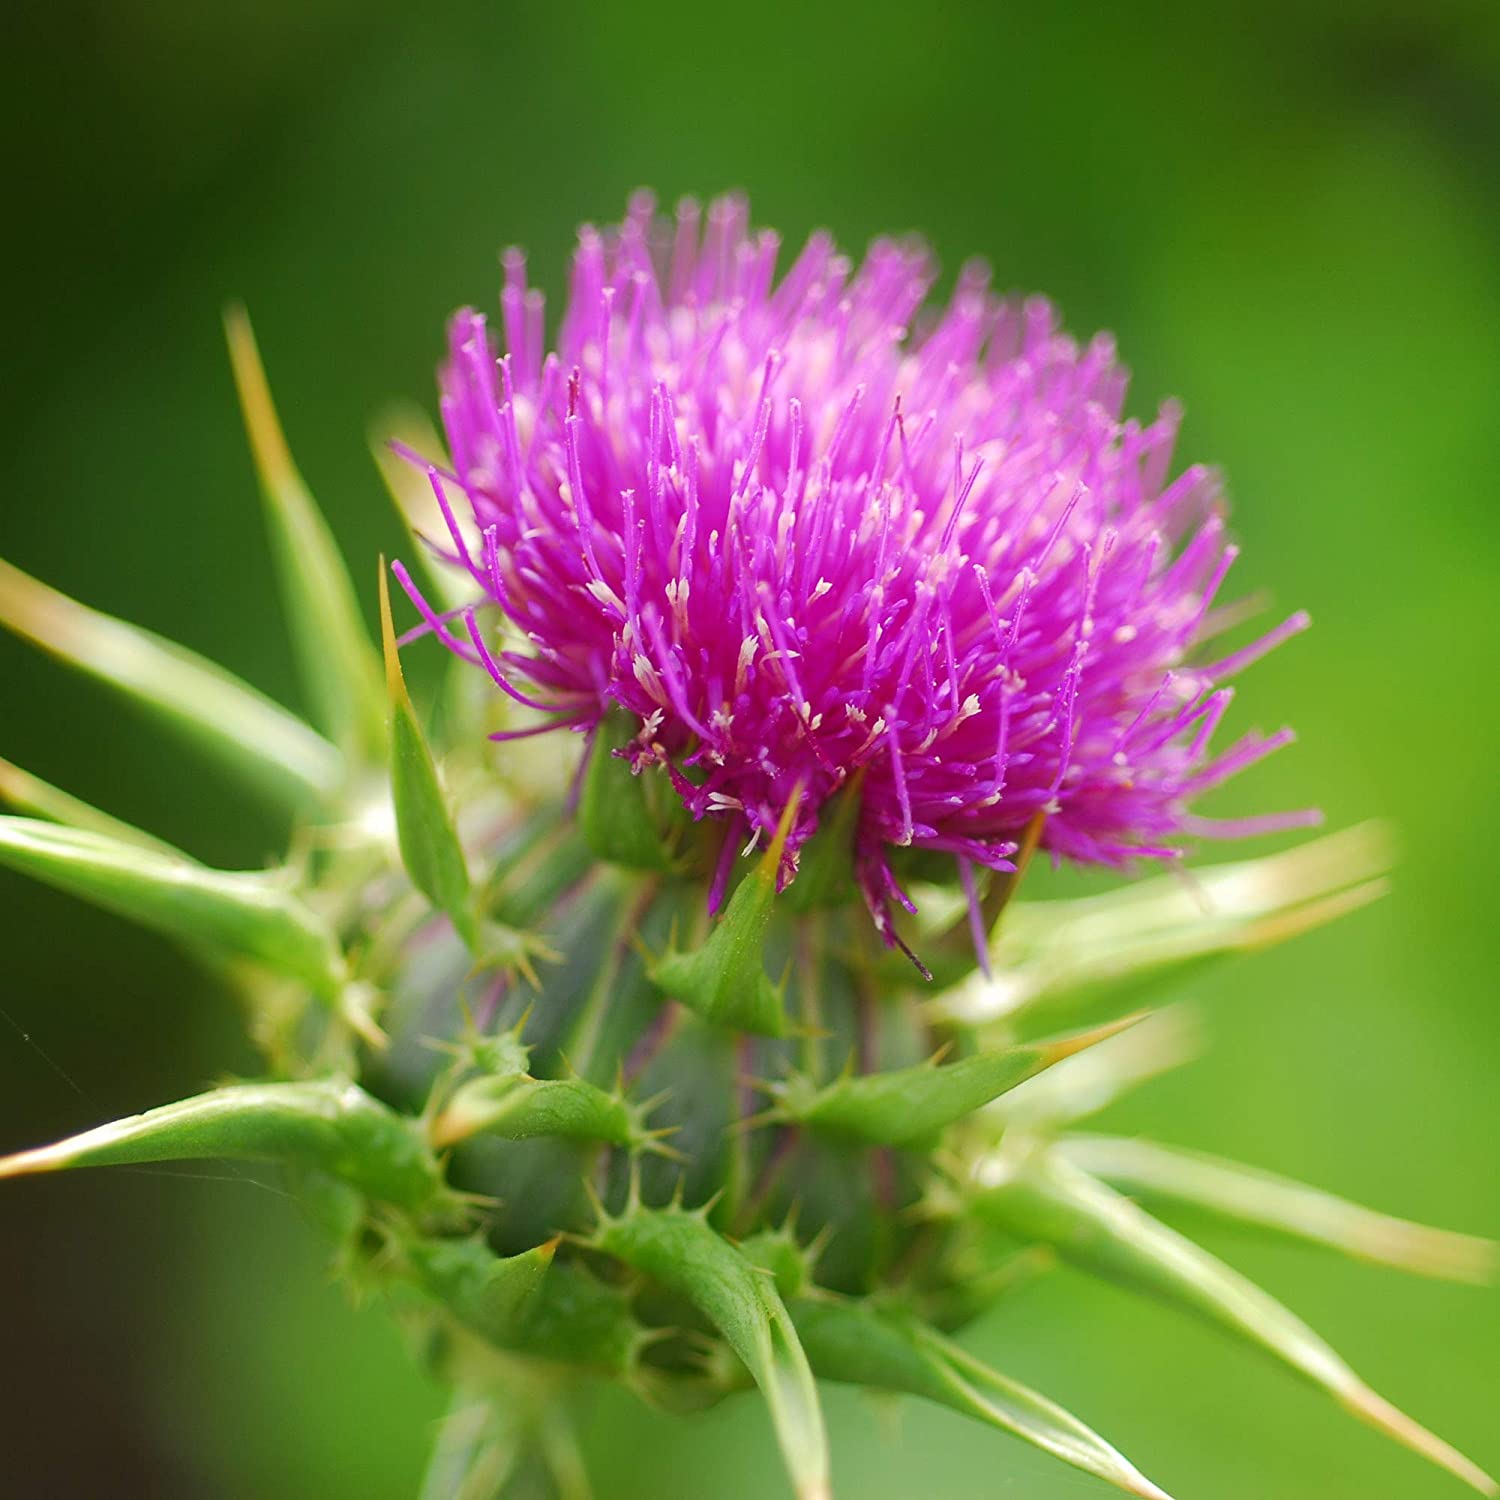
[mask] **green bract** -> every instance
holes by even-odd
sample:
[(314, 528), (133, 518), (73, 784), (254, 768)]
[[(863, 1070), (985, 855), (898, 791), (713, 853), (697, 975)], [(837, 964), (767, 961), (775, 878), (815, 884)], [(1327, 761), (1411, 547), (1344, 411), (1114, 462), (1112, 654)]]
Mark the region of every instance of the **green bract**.
[[(382, 570), (378, 599), (384, 659), (369, 640), (348, 574), (287, 452), (242, 313), (228, 332), (300, 663), (321, 733), (191, 653), (73, 603), (0, 563), (0, 621), (144, 705), (298, 810), (300, 834), (339, 826), (337, 853), (264, 871), (216, 871), (1, 761), (0, 794), (27, 816), (0, 818), (0, 862), (160, 930), (226, 970), (243, 990), (266, 1074), (0, 1160), (0, 1176), (109, 1164), (217, 1157), (277, 1161), (337, 1242), (338, 1264), (384, 1292), (455, 1394), (422, 1494), (425, 1500), (501, 1496), (516, 1475), (572, 1496), (582, 1483), (571, 1413), (590, 1382), (612, 1381), (684, 1414), (752, 1386), (761, 1393), (795, 1493), (816, 1500), (835, 1484), (817, 1393), (819, 1378), (921, 1397), (1023, 1439), (1107, 1485), (1158, 1500), (1166, 1494), (1073, 1414), (969, 1355), (950, 1335), (1025, 1278), (1060, 1260), (1205, 1318), (1278, 1360), (1360, 1417), (1491, 1495), (1489, 1476), (1372, 1392), (1303, 1320), (1123, 1194), (1424, 1274), (1477, 1281), (1493, 1267), (1492, 1246), (1369, 1212), (1297, 1184), (1177, 1148), (1078, 1132), (1075, 1123), (1192, 1050), (1177, 1010), (1151, 1011), (1163, 989), (1200, 964), (1287, 938), (1378, 895), (1386, 856), (1378, 833), (1359, 829), (1271, 858), (1074, 902), (1028, 902), (1017, 875), (992, 879), (975, 897), (989, 935), (989, 975), (976, 965), (963, 893), (918, 882), (920, 913), (902, 932), (938, 976), (930, 987), (879, 944), (853, 885), (860, 777), (839, 792), (786, 895), (776, 891), (795, 795), (770, 846), (732, 878), (722, 915), (709, 917), (707, 889), (724, 856), (711, 823), (694, 826), (625, 758), (632, 723), (605, 715), (569, 812), (565, 775), (525, 774), (482, 738), (495, 710), (465, 696), (478, 674), (449, 685), (440, 740), (407, 694)], [(422, 486), (390, 472), (403, 516), (428, 525)], [(368, 805), (377, 772), (386, 805)]]

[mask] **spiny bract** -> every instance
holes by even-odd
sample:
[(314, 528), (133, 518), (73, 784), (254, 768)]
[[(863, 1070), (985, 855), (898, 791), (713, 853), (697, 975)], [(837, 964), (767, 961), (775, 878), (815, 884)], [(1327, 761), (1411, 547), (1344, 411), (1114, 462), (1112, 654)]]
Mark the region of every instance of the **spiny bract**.
[[(1386, 855), (1378, 832), (1360, 828), (1272, 857), (1075, 901), (1012, 900), (1033, 852), (1111, 866), (1178, 859), (1183, 835), (1295, 825), (1301, 814), (1216, 828), (1189, 801), (1287, 739), (1285, 732), (1210, 752), (1232, 673), (1304, 623), (1300, 616), (1216, 660), (1203, 644), (1240, 620), (1214, 600), (1232, 556), (1210, 474), (1168, 475), (1176, 411), (1145, 427), (1121, 419), (1124, 380), (1105, 339), (1080, 350), (1042, 304), (995, 301), (968, 270), (943, 314), (923, 313), (932, 273), (920, 247), (880, 242), (857, 272), (819, 235), (778, 281), (775, 237), (749, 235), (738, 199), (661, 224), (641, 197), (617, 231), (583, 233), (557, 355), (545, 355), (541, 301), (508, 255), (501, 360), (476, 313), (457, 317), (441, 382), (448, 445), (408, 418), (378, 454), (429, 578), (393, 568), (422, 617), (399, 643), (381, 566), (382, 652), (371, 646), (348, 573), (287, 452), (244, 315), (229, 315), (230, 347), (315, 728), (186, 650), (84, 607), (0, 562), (0, 620), (145, 706), (296, 811), (295, 856), (272, 871), (220, 872), (0, 761), (0, 791), (27, 816), (0, 817), (0, 861), (168, 933), (215, 963), (242, 994), (267, 1074), (0, 1160), (0, 1177), (78, 1166), (219, 1156), (279, 1161), (335, 1240), (346, 1273), (381, 1288), (455, 1396), (423, 1493), (482, 1500), (515, 1486), (578, 1494), (574, 1416), (600, 1380), (684, 1413), (757, 1385), (799, 1496), (831, 1493), (818, 1379), (921, 1396), (1015, 1435), (1136, 1496), (1165, 1494), (1078, 1418), (968, 1354), (949, 1337), (1028, 1275), (1059, 1259), (1200, 1315), (1276, 1358), (1359, 1416), (1492, 1495), (1490, 1477), (1372, 1392), (1304, 1322), (1134, 1201), (1177, 1206), (1424, 1274), (1480, 1280), (1492, 1265), (1488, 1243), (1408, 1224), (1231, 1162), (1077, 1129), (1084, 1118), (1191, 1050), (1179, 1012), (1145, 1007), (1189, 967), (1298, 934), (1378, 895)], [(441, 700), (442, 757), (407, 693), (397, 646), (431, 633), (462, 659)], [(563, 725), (585, 733), (583, 757), (536, 756), (531, 736)]]

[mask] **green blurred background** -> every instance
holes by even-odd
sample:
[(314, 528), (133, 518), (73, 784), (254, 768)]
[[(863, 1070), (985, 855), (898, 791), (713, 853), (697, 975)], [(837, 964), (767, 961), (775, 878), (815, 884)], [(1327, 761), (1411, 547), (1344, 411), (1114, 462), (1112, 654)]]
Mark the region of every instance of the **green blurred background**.
[[(176, 636), (295, 702), (217, 320), (226, 296), (249, 301), (292, 440), (363, 581), (398, 536), (365, 451), (366, 421), (393, 394), (428, 399), (445, 313), (496, 294), (498, 247), (521, 240), (554, 291), (575, 223), (614, 215), (638, 183), (672, 197), (741, 185), (790, 242), (823, 224), (856, 249), (881, 229), (921, 229), (951, 267), (972, 252), (991, 258), (1000, 284), (1049, 292), (1077, 331), (1114, 328), (1135, 371), (1134, 410), (1175, 392), (1188, 404), (1183, 454), (1227, 465), (1245, 547), (1239, 582), (1311, 610), (1318, 627), (1250, 675), (1240, 722), (1295, 723), (1303, 739), (1221, 806), (1324, 805), (1335, 827), (1376, 814), (1396, 823), (1405, 852), (1394, 898), (1322, 934), (1201, 983), (1213, 1050), (1113, 1113), (1112, 1125), (1238, 1155), (1406, 1214), (1497, 1234), (1495, 932), (1495, 399), (1500, 370), (1500, 15), (1491, 2), (856, 6), (383, 6), (364, 0), (115, 0), (91, 5), (11, 5), (3, 152), (9, 204), (0, 552), (84, 599)], [(440, 1403), (376, 1308), (352, 1309), (328, 1277), (320, 1244), (267, 1172), (110, 1172), (9, 1185), (0, 1197), (0, 1489), (17, 1496), (410, 1497)], [(1285, 1375), (1175, 1317), (1063, 1275), (1024, 1293), (971, 1334), (976, 1349), (1077, 1409), (1184, 1500), (1454, 1495), (1450, 1482), (1357, 1427)], [(250, 1061), (229, 997), (165, 945), (49, 892), (0, 875), (0, 1148), (28, 1144), (183, 1094)], [(1371, 1382), (1490, 1465), (1500, 1464), (1500, 1298), (1225, 1238), (1210, 1240), (1324, 1330)], [(276, 819), (96, 692), (0, 639), (0, 753), (216, 862), (255, 864), (279, 845)], [(843, 1495), (1072, 1499), (1106, 1491), (997, 1436), (914, 1406), (889, 1415), (836, 1390), (828, 1398)], [(588, 1437), (602, 1499), (778, 1496), (781, 1482), (763, 1414), (745, 1401), (679, 1426), (607, 1398)]]

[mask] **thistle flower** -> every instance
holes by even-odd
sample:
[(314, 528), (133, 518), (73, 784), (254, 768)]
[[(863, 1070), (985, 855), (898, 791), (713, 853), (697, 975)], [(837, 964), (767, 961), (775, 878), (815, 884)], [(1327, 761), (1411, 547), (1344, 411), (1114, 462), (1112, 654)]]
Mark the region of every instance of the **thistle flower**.
[(784, 882), (831, 796), (859, 776), (859, 872), (878, 913), (895, 888), (885, 851), (912, 845), (1006, 872), (1027, 824), (1043, 817), (1042, 846), (1075, 860), (1113, 866), (1180, 855), (1183, 834), (1263, 832), (1309, 822), (1306, 812), (1213, 824), (1189, 812), (1190, 799), (1290, 740), (1286, 730), (1212, 754), (1208, 742), (1231, 696), (1226, 680), (1307, 622), (1299, 613), (1248, 647), (1213, 660), (1202, 650), (1223, 617), (1213, 607), (1232, 561), (1217, 478), (1202, 466), (1168, 477), (1180, 412), (1171, 405), (1146, 427), (1122, 417), (1126, 378), (1107, 335), (1081, 349), (1045, 302), (996, 300), (982, 267), (968, 266), (941, 314), (923, 313), (936, 270), (921, 245), (879, 240), (856, 271), (820, 233), (777, 280), (778, 237), (750, 231), (743, 199), (717, 200), (700, 235), (698, 207), (682, 204), (670, 230), (642, 194), (617, 230), (582, 232), (556, 354), (542, 355), (540, 295), (527, 290), (523, 257), (507, 254), (499, 365), (483, 316), (466, 310), (452, 320), (440, 403), (453, 465), (428, 471), (449, 526), (444, 548), (509, 627), (516, 646), (493, 653), (471, 614), (457, 630), (412, 591), (432, 630), (550, 724), (590, 730), (613, 704), (630, 714), (632, 765), (663, 767), (693, 817), (720, 816), (768, 838), (797, 788), (803, 793), (785, 846)]
[[(542, 359), (542, 307), (509, 257), (501, 361), (473, 313), (455, 321), (442, 401), (452, 459), (384, 468), (423, 552), (433, 604), (398, 564), (422, 622), (456, 654), (438, 746), (408, 693), (382, 564), (380, 651), (369, 641), (348, 572), (287, 452), (244, 314), (230, 314), (230, 345), (314, 727), (182, 648), (95, 612), (0, 563), (0, 621), (136, 701), (294, 810), (296, 853), (269, 871), (218, 871), (1, 760), (0, 862), (155, 927), (214, 963), (243, 997), (265, 1074), (0, 1159), (0, 1175), (207, 1156), (275, 1161), (333, 1240), (340, 1269), (382, 1293), (455, 1398), (422, 1493), (428, 1498), (580, 1493), (573, 1419), (601, 1380), (683, 1413), (757, 1386), (799, 1497), (831, 1493), (818, 1381), (916, 1395), (1008, 1432), (1137, 1497), (1166, 1494), (1080, 1419), (972, 1356), (950, 1335), (1056, 1258), (1210, 1320), (1488, 1495), (1490, 1477), (1370, 1390), (1306, 1323), (1125, 1194), (1424, 1274), (1480, 1280), (1494, 1259), (1488, 1243), (1413, 1225), (1226, 1161), (1077, 1128), (1111, 1099), (1188, 1057), (1180, 1018), (1153, 998), (1204, 961), (1290, 938), (1382, 893), (1383, 839), (1358, 828), (1273, 857), (1067, 903), (1016, 895), (1031, 849), (1106, 866), (1175, 858), (1185, 835), (1269, 827), (1203, 824), (1190, 799), (1285, 741), (1285, 733), (1209, 751), (1231, 675), (1302, 621), (1205, 665), (1229, 559), (1214, 481), (1201, 470), (1168, 479), (1175, 412), (1144, 429), (1119, 419), (1124, 382), (1104, 341), (1078, 351), (1039, 305), (994, 302), (969, 271), (946, 312), (922, 327), (930, 270), (917, 249), (881, 243), (856, 274), (818, 237), (777, 283), (772, 238), (749, 238), (737, 199), (662, 236), (642, 199), (614, 234), (584, 233), (558, 356)], [(516, 740), (563, 725), (588, 737), (577, 786), (514, 774)], [(932, 968), (924, 985), (872, 935), (865, 909)], [(436, 455), (438, 438), (406, 432), (400, 451)]]

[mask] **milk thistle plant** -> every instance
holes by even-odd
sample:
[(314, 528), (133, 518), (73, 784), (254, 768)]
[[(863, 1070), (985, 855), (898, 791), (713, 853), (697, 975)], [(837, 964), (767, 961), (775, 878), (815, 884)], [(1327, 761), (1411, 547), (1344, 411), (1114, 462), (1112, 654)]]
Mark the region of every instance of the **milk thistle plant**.
[[(0, 785), (23, 815), (0, 818), (3, 863), (170, 934), (219, 967), (242, 996), (264, 1074), (0, 1160), (0, 1175), (207, 1157), (277, 1162), (328, 1233), (347, 1277), (382, 1294), (454, 1395), (422, 1493), (427, 1498), (587, 1492), (573, 1428), (591, 1386), (610, 1381), (684, 1414), (758, 1387), (797, 1496), (832, 1493), (818, 1381), (920, 1396), (1002, 1430), (1134, 1496), (1166, 1494), (1076, 1416), (971, 1354), (952, 1336), (1027, 1276), (1063, 1262), (1209, 1320), (1487, 1495), (1492, 1479), (1368, 1388), (1304, 1321), (1168, 1224), (1180, 1207), (1422, 1274), (1481, 1279), (1489, 1245), (1383, 1216), (1246, 1166), (1078, 1127), (1119, 1093), (1184, 1059), (1182, 1024), (1155, 997), (1204, 961), (1283, 941), (1381, 892), (1381, 839), (1360, 828), (1252, 862), (1181, 870), (1185, 842), (1303, 827), (1306, 812), (1215, 822), (1194, 800), (1287, 742), (1288, 731), (1215, 745), (1232, 678), (1307, 622), (1300, 614), (1234, 648), (1246, 612), (1220, 598), (1234, 555), (1215, 473), (1171, 466), (1177, 409), (1144, 424), (1122, 417), (1126, 380), (1109, 339), (1074, 343), (1044, 301), (1001, 301), (967, 268), (944, 309), (928, 308), (934, 269), (920, 245), (881, 240), (857, 267), (819, 234), (778, 277), (778, 244), (734, 197), (663, 220), (642, 196), (616, 229), (582, 232), (554, 353), (520, 254), (507, 254), (498, 330), (473, 311), (454, 317), (441, 376), (442, 439), (407, 422), (379, 457), (414, 540), (409, 560), (355, 571), (378, 589), (382, 644), (368, 639), (354, 584), (288, 454), (244, 315), (230, 313), (229, 344), (314, 727), (185, 649), (95, 612), (0, 563), (0, 618), (43, 648), (150, 708), (295, 811), (291, 853), (273, 870), (219, 872), (9, 766)], [(1087, 899), (1027, 900), (1027, 863), (1037, 858), (1157, 875)], [(402, 651), (447, 649), (453, 665), (438, 703), (419, 713), (403, 682)]]

